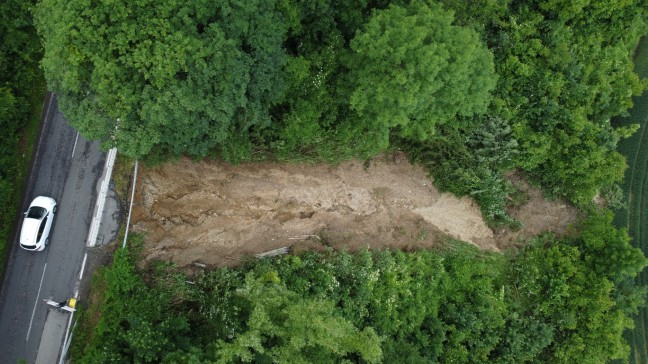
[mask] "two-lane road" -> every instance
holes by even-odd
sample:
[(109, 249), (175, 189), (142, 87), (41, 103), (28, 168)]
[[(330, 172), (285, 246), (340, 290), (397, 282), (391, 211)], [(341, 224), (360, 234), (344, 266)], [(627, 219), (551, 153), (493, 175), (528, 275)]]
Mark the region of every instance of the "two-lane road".
[(56, 100), (54, 96), (46, 101), (45, 117), (23, 202), (23, 212), (34, 197), (41, 195), (53, 197), (58, 203), (58, 210), (55, 216), (49, 245), (41, 252), (28, 252), (18, 246), (20, 224), (16, 230), (0, 295), (0, 362), (5, 363), (17, 363), (21, 358), (31, 364), (35, 361), (48, 308), (42, 300), (51, 297), (59, 302), (74, 295), (79, 278), (97, 193), (96, 188), (105, 163), (105, 153), (101, 153), (98, 142), (88, 142), (69, 126), (58, 109)]

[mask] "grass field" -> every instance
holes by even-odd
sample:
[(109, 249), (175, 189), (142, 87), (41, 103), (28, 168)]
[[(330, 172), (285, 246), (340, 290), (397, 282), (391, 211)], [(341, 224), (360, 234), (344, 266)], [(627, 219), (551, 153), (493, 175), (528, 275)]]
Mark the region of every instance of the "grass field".
[[(615, 120), (617, 125), (640, 124), (640, 130), (630, 138), (621, 141), (618, 147), (620, 152), (627, 156), (628, 166), (624, 180), (623, 189), (627, 199), (627, 208), (618, 211), (615, 218), (617, 226), (627, 228), (633, 240), (633, 245), (641, 248), (644, 254), (648, 255), (648, 121), (648, 90), (640, 96), (633, 99), (634, 105), (629, 116)], [(635, 318), (635, 329), (627, 332), (626, 337), (631, 346), (630, 363), (648, 363), (648, 335), (646, 331), (648, 327), (648, 307), (643, 307)], [(640, 43), (635, 53), (635, 69), (642, 78), (648, 78), (648, 37), (644, 37)], [(644, 269), (637, 278), (639, 284), (648, 284), (648, 270)]]

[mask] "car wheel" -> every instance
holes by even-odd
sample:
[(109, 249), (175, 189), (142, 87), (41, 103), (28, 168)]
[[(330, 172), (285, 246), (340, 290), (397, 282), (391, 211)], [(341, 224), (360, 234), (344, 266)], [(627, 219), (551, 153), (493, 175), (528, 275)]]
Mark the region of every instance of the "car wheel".
[(57, 211), (58, 206), (56, 204), (53, 208), (52, 212), (54, 213), (58, 212)]

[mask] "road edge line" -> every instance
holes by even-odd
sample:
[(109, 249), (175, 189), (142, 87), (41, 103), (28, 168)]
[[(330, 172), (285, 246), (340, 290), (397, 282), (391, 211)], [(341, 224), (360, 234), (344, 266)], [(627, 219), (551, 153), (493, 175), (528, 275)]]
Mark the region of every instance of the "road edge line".
[(103, 177), (95, 208), (93, 220), (89, 232), (86, 244), (86, 247), (95, 247), (99, 228), (103, 214), (104, 207), (110, 180), (112, 176), (112, 172), (117, 152), (116, 147), (109, 150), (104, 170), (104, 177)]

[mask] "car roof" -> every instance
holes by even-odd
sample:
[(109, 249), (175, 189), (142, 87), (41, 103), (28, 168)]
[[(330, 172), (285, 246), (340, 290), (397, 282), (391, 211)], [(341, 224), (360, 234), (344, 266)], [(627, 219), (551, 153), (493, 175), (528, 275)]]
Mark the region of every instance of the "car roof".
[(30, 246), (36, 245), (36, 239), (38, 230), (40, 225), (41, 219), (25, 218), (23, 222), (23, 225), (21, 233), (21, 239), (20, 244)]

